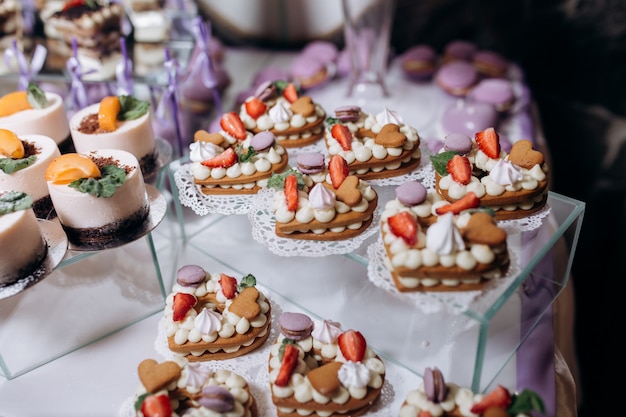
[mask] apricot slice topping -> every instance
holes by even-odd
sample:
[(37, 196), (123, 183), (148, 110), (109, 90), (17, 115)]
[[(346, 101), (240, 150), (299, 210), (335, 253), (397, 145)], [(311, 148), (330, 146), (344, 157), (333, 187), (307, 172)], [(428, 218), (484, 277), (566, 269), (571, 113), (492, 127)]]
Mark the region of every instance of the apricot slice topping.
[(24, 147), (22, 142), (14, 132), (6, 129), (0, 129), (0, 155), (4, 155), (6, 157), (15, 159), (19, 159), (24, 157), (25, 153)]
[(83, 178), (100, 178), (101, 174), (99, 169), (95, 163), (87, 156), (75, 153), (66, 153), (52, 160), (46, 169), (45, 176), (46, 180), (58, 184), (67, 184), (73, 181)]
[(32, 106), (28, 100), (26, 91), (16, 91), (6, 94), (0, 98), (0, 117), (5, 117), (24, 110), (32, 109)]
[(100, 131), (106, 132), (110, 132), (116, 130), (116, 123), (117, 117), (121, 109), (120, 99), (116, 96), (107, 96), (102, 99), (100, 103), (98, 115), (98, 119)]

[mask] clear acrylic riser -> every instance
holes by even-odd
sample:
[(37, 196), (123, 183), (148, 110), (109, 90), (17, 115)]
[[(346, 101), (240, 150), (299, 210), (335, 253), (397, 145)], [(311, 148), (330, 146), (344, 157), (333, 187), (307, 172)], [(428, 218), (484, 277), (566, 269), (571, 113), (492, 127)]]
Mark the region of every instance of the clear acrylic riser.
[[(447, 378), (478, 391), (486, 390), (496, 382), (515, 387), (515, 354), (534, 328), (545, 315), (568, 281), (584, 213), (584, 203), (550, 191), (548, 202), (551, 210), (539, 229), (509, 237), (509, 247), (518, 261), (523, 261), (514, 277), (508, 280), (498, 297), (485, 303), (479, 298), (461, 313), (445, 307), (436, 312), (425, 312), (416, 307), (412, 296), (386, 291), (368, 280), (368, 247), (378, 238), (376, 234), (350, 254), (318, 257), (277, 255), (251, 237), (250, 221), (246, 215), (209, 214), (201, 216), (181, 204), (174, 191), (175, 214), (182, 240), (211, 259), (243, 275), (251, 273), (264, 285), (317, 318), (340, 321), (344, 327), (362, 330), (369, 343), (384, 358), (420, 376), (426, 367), (438, 366)], [(523, 298), (533, 297), (532, 292), (543, 292), (549, 294), (534, 316), (521, 318)], [(173, 161), (170, 167), (170, 182), (174, 183), (173, 174), (178, 167), (178, 161)], [(548, 270), (537, 266), (547, 260)], [(202, 266), (202, 258), (196, 262)]]
[[(159, 252), (171, 253), (171, 249), (155, 242), (153, 234), (171, 233), (164, 225), (146, 236), (120, 247), (96, 252), (80, 252), (69, 250), (60, 265), (42, 281), (20, 293), (0, 301), (0, 375), (12, 379), (129, 326), (163, 309), (166, 294), (162, 279), (161, 266), (158, 259), (167, 257)], [(158, 239), (164, 242), (169, 239)]]

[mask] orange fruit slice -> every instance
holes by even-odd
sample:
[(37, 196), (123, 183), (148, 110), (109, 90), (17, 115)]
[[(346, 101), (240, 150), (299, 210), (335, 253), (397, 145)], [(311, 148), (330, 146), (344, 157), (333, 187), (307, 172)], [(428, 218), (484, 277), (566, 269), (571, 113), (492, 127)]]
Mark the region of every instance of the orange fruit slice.
[(21, 111), (33, 108), (29, 102), (27, 98), (27, 91), (15, 91), (0, 97), (0, 117), (8, 116)]
[(46, 181), (50, 181), (56, 184), (67, 184), (73, 181), (83, 178), (97, 178), (101, 177), (100, 171), (96, 164), (87, 156), (75, 153), (68, 153), (60, 156), (52, 160), (46, 169), (45, 175)]
[(14, 132), (6, 129), (0, 129), (0, 155), (4, 155), (6, 157), (15, 159), (19, 159), (25, 157), (25, 152), (24, 147), (22, 142)]
[(103, 131), (110, 132), (116, 130), (116, 124), (117, 116), (121, 109), (119, 98), (116, 96), (107, 96), (102, 99), (100, 103), (98, 115), (98, 119), (100, 130)]

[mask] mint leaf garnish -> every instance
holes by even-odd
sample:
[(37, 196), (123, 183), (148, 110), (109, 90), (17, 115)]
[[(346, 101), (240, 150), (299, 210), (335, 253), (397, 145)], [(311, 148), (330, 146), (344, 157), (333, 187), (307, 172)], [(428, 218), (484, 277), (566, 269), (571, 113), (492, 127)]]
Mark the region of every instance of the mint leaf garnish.
[(11, 158), (0, 158), (0, 170), (7, 174), (11, 174), (15, 172), (25, 168), (35, 163), (36, 159), (36, 155), (32, 155), (26, 158), (15, 159)]
[(284, 354), (285, 346), (288, 344), (294, 344), (296, 343), (292, 340), (287, 338), (284, 338), (280, 347), (279, 346), (278, 356), (281, 362), (283, 362), (282, 361)]
[(430, 156), (430, 159), (433, 165), (433, 167), (439, 175), (443, 176), (447, 174), (447, 163), (453, 156), (458, 153), (454, 151), (447, 151), (441, 153), (435, 154)]
[(251, 146), (249, 146), (245, 152), (242, 146), (238, 145), (235, 150), (238, 157), (239, 162), (247, 162), (251, 160), (253, 156), (257, 154), (256, 150)]
[(256, 278), (251, 274), (247, 274), (246, 276), (242, 277), (238, 285), (238, 291), (242, 291), (244, 289), (248, 287), (252, 287), (256, 286)]
[(545, 406), (543, 401), (539, 394), (529, 389), (525, 389), (520, 393), (513, 396), (512, 403), (507, 410), (508, 415), (528, 414), (532, 411), (545, 412)]
[(117, 116), (117, 120), (133, 120), (138, 118), (142, 116), (147, 113), (150, 104), (146, 101), (137, 99), (131, 96), (127, 95), (118, 96), (120, 103), (120, 111)]
[(297, 178), (298, 189), (302, 190), (305, 186), (304, 179), (301, 172), (300, 172), (292, 168), (291, 169), (279, 174), (273, 173), (268, 180), (267, 187), (270, 188), (280, 189), (284, 189), (284, 182), (286, 177), (291, 174), (295, 174)]
[(325, 123), (329, 126), (331, 126), (335, 124), (340, 123), (340, 121), (338, 118), (334, 117), (327, 117)]
[(69, 186), (76, 189), (81, 192), (90, 194), (96, 197), (109, 198), (114, 194), (117, 188), (123, 184), (126, 178), (125, 170), (114, 165), (107, 165), (101, 168), (101, 178), (84, 178), (76, 180), (70, 183)]
[(33, 203), (32, 197), (24, 192), (16, 191), (11, 191), (0, 194), (0, 214), (7, 214), (15, 212), (22, 210), (26, 210), (32, 207)]
[(44, 108), (48, 106), (48, 101), (44, 91), (36, 84), (30, 81), (26, 89), (27, 95), (27, 100), (31, 106), (35, 109), (40, 109)]

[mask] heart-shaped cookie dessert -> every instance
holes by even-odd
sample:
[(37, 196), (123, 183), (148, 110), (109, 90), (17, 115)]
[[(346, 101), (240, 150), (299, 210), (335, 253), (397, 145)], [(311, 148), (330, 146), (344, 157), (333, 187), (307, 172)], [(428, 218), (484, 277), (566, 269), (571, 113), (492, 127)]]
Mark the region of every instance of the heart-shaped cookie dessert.
[(380, 132), (376, 135), (375, 139), (375, 143), (383, 146), (387, 148), (397, 148), (401, 147), (406, 143), (407, 139), (406, 135), (401, 132), (399, 126), (395, 124), (386, 124), (381, 128)]
[(145, 359), (138, 365), (138, 374), (141, 382), (148, 392), (155, 392), (160, 390), (179, 378), (181, 374), (181, 370), (178, 364), (172, 361), (167, 361), (160, 363), (152, 359)]
[(262, 312), (257, 301), (259, 294), (258, 290), (254, 287), (247, 287), (236, 297), (233, 300), (229, 307), (229, 311), (241, 317), (251, 320), (258, 316)]
[(305, 117), (312, 117), (315, 113), (315, 106), (311, 97), (309, 96), (302, 96), (292, 103), (291, 108), (290, 106), (291, 111), (297, 114), (300, 114)]
[(462, 233), (464, 238), (472, 243), (483, 244), (493, 246), (501, 244), (505, 242), (507, 237), (506, 231), (497, 226), (493, 217), (489, 213), (483, 212), (477, 212), (472, 215)]
[(216, 132), (210, 133), (204, 130), (199, 130), (194, 133), (194, 142), (209, 142), (214, 144), (220, 146), (224, 143), (224, 139), (221, 134)]
[(349, 175), (341, 184), (338, 189), (335, 190), (336, 199), (352, 207), (359, 204), (362, 198), (360, 190), (358, 188), (359, 182), (359, 178), (353, 175)]
[(541, 165), (544, 161), (544, 157), (542, 153), (533, 149), (532, 143), (528, 140), (519, 140), (513, 145), (509, 154), (509, 161), (516, 165), (526, 169), (531, 169), (537, 164)]

